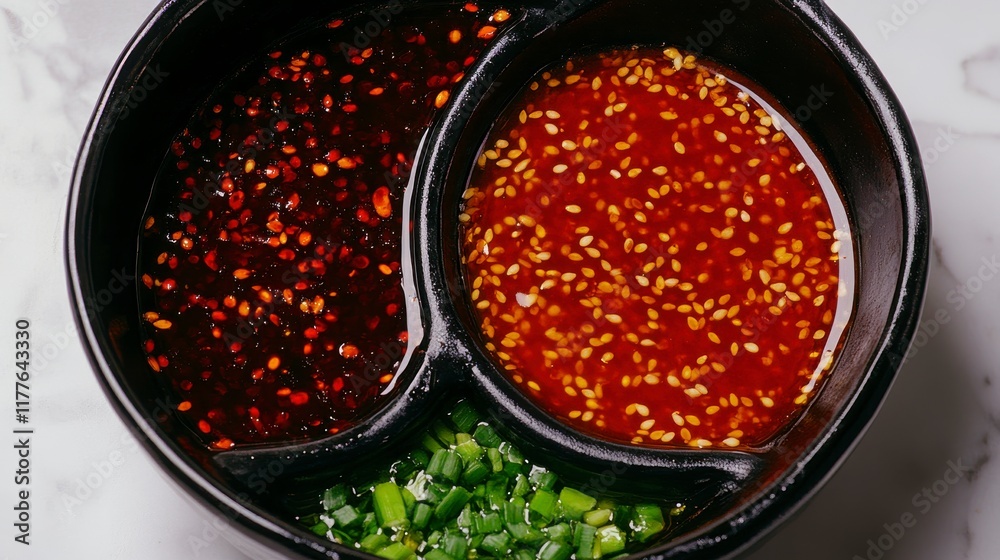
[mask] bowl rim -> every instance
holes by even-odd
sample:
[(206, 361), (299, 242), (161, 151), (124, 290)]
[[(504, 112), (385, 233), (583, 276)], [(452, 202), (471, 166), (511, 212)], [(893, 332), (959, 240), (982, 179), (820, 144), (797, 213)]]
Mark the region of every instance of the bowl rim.
[[(878, 413), (902, 363), (919, 320), (926, 285), (930, 243), (930, 212), (927, 185), (913, 132), (897, 97), (871, 58), (848, 27), (820, 0), (771, 0), (795, 14), (800, 21), (862, 86), (859, 92), (871, 106), (893, 156), (900, 189), (903, 217), (902, 257), (895, 298), (880, 344), (868, 369), (841, 413), (830, 420), (836, 427), (814, 443), (793, 469), (782, 474), (770, 493), (765, 492), (707, 530), (700, 531), (666, 550), (643, 552), (635, 557), (654, 554), (657, 558), (696, 557), (732, 558), (750, 549), (815, 495), (849, 456)], [(102, 117), (124, 93), (122, 78), (129, 70), (142, 67), (148, 55), (171, 35), (188, 14), (210, 0), (163, 0), (146, 19), (118, 58), (104, 86), (84, 134), (71, 179), (64, 241), (68, 286), (73, 315), (87, 358), (106, 396), (121, 419), (139, 438), (141, 445), (173, 483), (184, 489), (201, 507), (216, 514), (226, 512), (229, 524), (260, 545), (302, 558), (337, 558), (338, 545), (320, 545), (303, 530), (298, 530), (214, 483), (192, 459), (166, 440), (130, 400), (124, 385), (101, 351), (99, 339), (87, 317), (81, 277), (86, 274), (86, 264), (79, 261), (77, 233), (80, 197), (101, 164), (93, 150)]]

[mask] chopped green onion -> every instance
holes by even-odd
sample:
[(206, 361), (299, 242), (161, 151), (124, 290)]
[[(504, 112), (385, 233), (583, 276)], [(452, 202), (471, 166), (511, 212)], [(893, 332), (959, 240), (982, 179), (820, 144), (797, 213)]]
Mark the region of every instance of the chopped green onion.
[(422, 449), (415, 449), (412, 453), (411, 451), (409, 458), (417, 465), (421, 468), (426, 468), (430, 460), (430, 456), (426, 450)]
[(511, 542), (511, 537), (505, 533), (500, 533), (496, 534), (490, 534), (485, 537), (482, 542), (477, 548), (498, 558), (503, 558), (507, 557), (509, 551)]
[(576, 560), (593, 560), (599, 556), (594, 554), (595, 548), (597, 528), (586, 524), (581, 523), (577, 525), (577, 532), (574, 541), (575, 546), (577, 547), (576, 556)]
[(432, 549), (424, 555), (424, 560), (457, 560), (447, 553), (440, 549)]
[(611, 509), (598, 509), (587, 512), (583, 515), (583, 521), (588, 524), (597, 527), (603, 526), (610, 522), (612, 514)]
[(524, 549), (519, 549), (515, 554), (515, 560), (536, 560), (536, 555), (529, 551)]
[(450, 482), (456, 482), (462, 471), (462, 461), (460, 456), (456, 453), (446, 449), (442, 449), (434, 453), (426, 470), (427, 474), (436, 479), (441, 478)]
[(585, 513), (593, 509), (597, 502), (596, 498), (594, 498), (584, 493), (569, 487), (565, 487), (560, 491), (559, 498), (563, 510), (567, 517), (573, 520), (580, 520)]
[[(386, 467), (376, 466), (351, 483), (340, 483), (322, 493), (322, 513), (302, 516), (301, 523), (316, 534), (390, 560), (466, 560), (470, 557), (527, 560), (615, 560), (626, 555), (630, 543), (648, 543), (663, 535), (670, 525), (668, 511), (655, 504), (634, 505), (595, 497), (565, 484), (556, 474), (528, 461), (514, 445), (506, 441), (470, 407), (458, 406), (446, 420), (434, 422), (419, 441), (419, 446)], [(679, 503), (669, 516), (681, 515), (684, 507)]]
[(400, 489), (400, 491), (406, 510), (408, 516), (412, 515), (414, 508), (416, 504), (416, 500), (414, 496), (410, 490), (404, 487)]
[(498, 448), (493, 448), (487, 447), (487, 454), (493, 473), (500, 473), (503, 469), (503, 462), (502, 455)]
[(347, 505), (350, 492), (345, 484), (339, 484), (325, 491), (323, 497), (323, 508), (328, 511), (335, 510)]
[(456, 405), (450, 415), (451, 423), (461, 432), (470, 432), (476, 425), (479, 421), (479, 414), (471, 404), (466, 401), (462, 401)]
[(545, 534), (547, 534), (549, 540), (567, 544), (572, 540), (572, 529), (568, 523), (555, 524), (544, 529)]
[(508, 480), (501, 476), (495, 476), (488, 480), (486, 486), (486, 498), (490, 509), (495, 510), (502, 508), (504, 503), (508, 502), (507, 488)]
[(552, 490), (558, 481), (558, 476), (551, 472), (547, 471), (537, 477), (536, 487), (537, 489)]
[(311, 527), (311, 531), (315, 534), (322, 537), (326, 536), (330, 529), (330, 527), (326, 523), (320, 522)]
[(443, 539), (442, 550), (450, 556), (456, 559), (464, 559), (467, 557), (468, 543), (466, 539), (463, 535), (455, 534), (447, 534)]
[(434, 517), (440, 520), (449, 520), (457, 515), (471, 498), (471, 493), (462, 487), (454, 487), (441, 501), (435, 508)]
[(399, 487), (391, 481), (377, 485), (374, 489), (373, 495), (375, 514), (379, 521), (379, 525), (383, 528), (391, 528), (402, 527), (408, 523), (406, 508)]
[(631, 524), (633, 520), (634, 512), (632, 507), (626, 504), (615, 505), (613, 509), (612, 520), (616, 526), (624, 532), (628, 532), (632, 529)]
[(418, 503), (414, 509), (412, 520), (412, 528), (419, 530), (424, 529), (428, 524), (431, 518), (433, 511), (432, 507), (425, 503)]
[(596, 537), (600, 544), (600, 548), (602, 555), (608, 555), (618, 553), (625, 549), (626, 543), (625, 536), (617, 526), (613, 525), (607, 525), (597, 530)]
[(483, 481), (490, 475), (491, 471), (483, 462), (477, 460), (469, 463), (462, 476), (463, 483), (475, 485)]
[(651, 504), (643, 504), (635, 506), (632, 526), (635, 532), (635, 538), (640, 542), (647, 542), (662, 532), (666, 526), (662, 510), (659, 506)]
[(463, 462), (461, 456), (454, 452), (448, 452), (442, 469), (441, 476), (449, 482), (457, 482), (463, 471)]
[(540, 560), (569, 560), (573, 552), (572, 548), (568, 545), (552, 541), (548, 541), (539, 550), (537, 558)]
[(531, 516), (533, 522), (538, 521), (544, 523), (551, 521), (554, 516), (559, 497), (547, 490), (539, 490), (533, 496), (529, 504), (529, 509)]
[(390, 560), (408, 560), (416, 558), (415, 554), (412, 550), (401, 543), (396, 542), (389, 545), (376, 552), (376, 556)]
[(330, 513), (330, 516), (336, 521), (336, 526), (341, 529), (348, 529), (361, 524), (363, 518), (355, 508), (349, 505), (345, 505), (345, 506)]
[(481, 446), (473, 440), (466, 441), (468, 442), (461, 443), (456, 446), (455, 451), (457, 453), (467, 462), (478, 460), (483, 454), (483, 450)]
[(531, 486), (529, 482), (527, 477), (522, 474), (517, 474), (515, 481), (515, 485), (512, 491), (512, 496), (523, 496), (527, 494), (531, 491)]
[(498, 533), (503, 530), (503, 524), (500, 515), (494, 512), (484, 514), (478, 518), (475, 524), (476, 532), (485, 534)]
[(363, 538), (360, 543), (361, 549), (369, 553), (373, 553), (391, 544), (391, 539), (386, 535), (379, 533), (371, 534)]
[(446, 446), (450, 446), (455, 445), (456, 442), (455, 433), (450, 430), (442, 421), (438, 420), (433, 423), (431, 429), (436, 439)]
[(421, 444), (428, 452), (435, 453), (443, 448), (441, 444), (430, 434), (426, 434), (421, 440)]
[(473, 435), (474, 439), (480, 444), (488, 448), (499, 448), (503, 442), (503, 441), (492, 427), (487, 424), (480, 424), (476, 429)]

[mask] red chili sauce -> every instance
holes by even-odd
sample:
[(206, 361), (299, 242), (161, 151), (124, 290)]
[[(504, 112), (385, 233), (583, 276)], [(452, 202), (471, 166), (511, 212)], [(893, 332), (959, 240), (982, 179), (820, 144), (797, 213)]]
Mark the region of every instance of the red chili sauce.
[(844, 206), (823, 166), (807, 144), (759, 96), (677, 49), (640, 49), (580, 57), (537, 77), (510, 107), (490, 134), (464, 197), (462, 243), (470, 294), (487, 347), (512, 381), (545, 410), (581, 430), (610, 440), (660, 446), (744, 448), (762, 445), (780, 431), (816, 393), (832, 365), (853, 304), (853, 259)]
[(376, 409), (397, 383), (397, 373), (409, 350), (408, 284), (404, 283), (401, 237), (404, 222), (403, 195), (418, 142), (437, 110), (447, 103), (450, 91), (511, 14), (468, 5), (445, 14), (409, 14), (398, 4), (390, 26), (358, 43), (369, 19), (339, 20), (250, 66), (219, 91), (176, 138), (158, 176), (142, 236), (140, 261), (149, 366), (179, 393), (179, 409), (214, 448), (315, 437), (336, 433)]

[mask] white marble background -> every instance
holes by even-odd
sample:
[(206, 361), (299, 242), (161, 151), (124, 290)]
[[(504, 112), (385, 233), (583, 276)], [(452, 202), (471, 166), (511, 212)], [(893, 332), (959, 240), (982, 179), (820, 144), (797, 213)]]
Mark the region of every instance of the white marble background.
[[(934, 254), (924, 332), (917, 355), (907, 363), (882, 413), (849, 462), (799, 515), (750, 558), (754, 559), (873, 560), (994, 560), (1000, 557), (1000, 312), (1000, 279), (977, 280), (983, 261), (1000, 255), (1000, 2), (995, 0), (827, 0), (853, 29), (889, 78), (913, 122), (926, 159), (934, 211)], [(32, 546), (23, 547), (12, 542), (13, 452), (7, 436), (0, 436), (0, 558), (34, 559), (68, 558), (161, 559), (184, 557), (236, 559), (242, 556), (220, 539), (157, 472), (106, 403), (85, 360), (71, 320), (64, 281), (62, 235), (70, 166), (96, 98), (119, 52), (155, 4), (154, 0), (0, 0), (0, 235), (0, 362), (12, 362), (13, 321), (30, 317), (36, 352), (34, 384), (33, 515)], [(7, 381), (0, 383), (0, 428), (14, 416)], [(885, 528), (910, 513), (917, 524), (896, 538)], [(950, 463), (973, 468), (955, 484), (945, 483)], [(944, 495), (934, 503), (913, 500), (915, 496), (934, 487)], [(885, 553), (870, 548), (881, 537)]]

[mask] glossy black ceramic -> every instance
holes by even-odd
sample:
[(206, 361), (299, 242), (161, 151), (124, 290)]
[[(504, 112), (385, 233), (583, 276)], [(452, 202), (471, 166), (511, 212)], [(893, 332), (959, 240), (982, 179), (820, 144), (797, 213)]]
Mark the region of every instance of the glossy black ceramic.
[[(222, 79), (288, 36), (340, 16), (373, 10), (378, 4), (357, 1), (167, 0), (145, 24), (115, 67), (85, 138), (73, 180), (67, 228), (67, 259), (72, 297), (85, 346), (113, 405), (162, 467), (202, 508), (223, 518), (230, 537), (252, 556), (305, 558), (368, 557), (319, 538), (289, 522), (333, 476), (396, 448), (455, 396), (471, 396), (498, 421), (529, 455), (577, 480), (616, 491), (696, 504), (685, 524), (643, 556), (662, 558), (729, 558), (744, 551), (795, 511), (835, 470), (872, 420), (894, 377), (918, 320), (926, 280), (929, 230), (926, 188), (910, 126), (880, 73), (852, 35), (819, 0), (567, 0), (543, 4), (508, 3), (517, 16), (468, 73), (426, 135), (407, 192), (413, 228), (406, 240), (422, 318), (423, 336), (411, 336), (417, 351), (404, 370), (405, 387), (395, 399), (359, 426), (326, 439), (296, 445), (255, 447), (220, 453), (207, 452), (174, 416), (175, 405), (154, 381), (141, 348), (136, 276), (137, 238), (154, 176), (173, 136)], [(801, 418), (769, 446), (753, 452), (662, 450), (613, 444), (578, 433), (544, 414), (502, 377), (481, 349), (465, 298), (459, 268), (457, 219), (460, 194), (484, 137), (508, 101), (540, 69), (576, 52), (633, 45), (675, 45), (728, 65), (764, 87), (823, 155), (849, 209), (857, 251), (857, 296), (855, 318), (831, 378)], [(132, 278), (123, 295), (108, 292), (114, 277)]]

